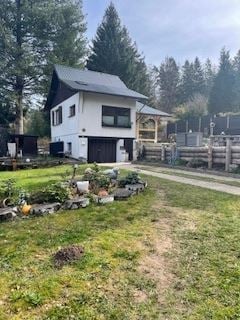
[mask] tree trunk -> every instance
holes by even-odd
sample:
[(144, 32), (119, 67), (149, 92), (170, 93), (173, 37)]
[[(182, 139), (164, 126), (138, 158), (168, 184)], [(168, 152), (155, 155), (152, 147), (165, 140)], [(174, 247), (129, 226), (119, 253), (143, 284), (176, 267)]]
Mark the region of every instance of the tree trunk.
[(23, 98), (24, 80), (23, 76), (20, 75), (21, 73), (19, 69), (21, 68), (21, 63), (23, 55), (22, 52), (22, 32), (21, 11), (21, 0), (16, 0), (17, 15), (16, 16), (16, 42), (17, 46), (16, 65), (18, 66), (16, 72), (17, 72), (16, 77), (15, 89), (16, 99), (15, 105), (16, 107), (16, 125), (15, 130), (16, 134), (22, 134), (24, 133), (23, 122)]

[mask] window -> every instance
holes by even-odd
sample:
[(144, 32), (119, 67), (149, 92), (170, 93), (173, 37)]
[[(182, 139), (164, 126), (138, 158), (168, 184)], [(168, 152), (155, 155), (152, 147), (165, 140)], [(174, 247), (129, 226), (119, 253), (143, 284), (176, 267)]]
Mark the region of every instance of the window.
[(75, 104), (71, 106), (70, 105), (69, 112), (69, 117), (71, 117), (75, 116), (75, 111), (76, 113), (75, 108)]
[(54, 126), (58, 125), (62, 123), (62, 107), (60, 106), (59, 108), (54, 111), (52, 111), (52, 125)]
[(130, 109), (128, 108), (111, 107), (107, 106), (102, 106), (102, 126), (114, 127), (131, 128)]
[(72, 144), (73, 143), (69, 142), (67, 144), (67, 152), (70, 156), (72, 153)]
[(55, 123), (55, 113), (56, 112), (52, 111), (52, 124), (54, 127)]

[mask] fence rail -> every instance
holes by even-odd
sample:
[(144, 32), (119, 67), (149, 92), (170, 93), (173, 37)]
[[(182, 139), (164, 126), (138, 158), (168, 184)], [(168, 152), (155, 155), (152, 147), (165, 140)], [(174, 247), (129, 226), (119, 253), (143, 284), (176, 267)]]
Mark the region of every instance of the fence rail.
[(213, 146), (211, 141), (208, 146), (202, 147), (178, 147), (174, 144), (169, 145), (159, 144), (151, 144), (145, 145), (145, 160), (153, 160), (171, 163), (177, 159), (186, 160), (184, 161), (200, 160), (207, 163), (209, 170), (216, 164), (225, 164), (225, 171), (230, 171), (231, 165), (240, 165), (240, 146), (232, 146), (232, 142), (229, 138), (226, 142), (226, 146)]

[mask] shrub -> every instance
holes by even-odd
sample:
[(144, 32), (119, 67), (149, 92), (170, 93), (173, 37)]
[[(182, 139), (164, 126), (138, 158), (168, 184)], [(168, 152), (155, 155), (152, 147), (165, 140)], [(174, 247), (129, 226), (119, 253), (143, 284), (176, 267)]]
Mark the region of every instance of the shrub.
[(132, 185), (130, 184), (135, 184), (140, 182), (140, 178), (137, 172), (130, 172), (127, 176), (119, 180), (119, 187), (124, 187), (129, 184)]
[(105, 188), (103, 189), (109, 190), (111, 182), (109, 177), (102, 173), (99, 168), (97, 164), (94, 164), (94, 168), (88, 171), (86, 171), (83, 177), (83, 180), (89, 181), (90, 188), (93, 192), (97, 194), (98, 193), (100, 189)]
[(62, 203), (69, 199), (71, 197), (71, 193), (69, 187), (63, 184), (64, 183), (55, 183), (48, 186), (42, 190), (36, 191), (32, 193), (31, 192), (30, 199), (31, 203), (59, 202)]

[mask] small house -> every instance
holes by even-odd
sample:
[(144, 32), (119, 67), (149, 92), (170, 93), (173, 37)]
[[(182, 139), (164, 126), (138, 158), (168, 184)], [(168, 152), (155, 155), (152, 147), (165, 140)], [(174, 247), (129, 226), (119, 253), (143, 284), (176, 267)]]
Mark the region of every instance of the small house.
[(76, 159), (85, 159), (89, 162), (118, 162), (132, 160), (134, 157), (134, 141), (136, 138), (136, 125), (137, 103), (146, 101), (147, 97), (130, 89), (122, 82), (118, 76), (97, 72), (67, 67), (59, 65), (55, 65), (52, 77), (51, 85), (45, 107), (50, 112), (51, 128), (51, 141), (50, 151), (52, 155), (68, 155)]

